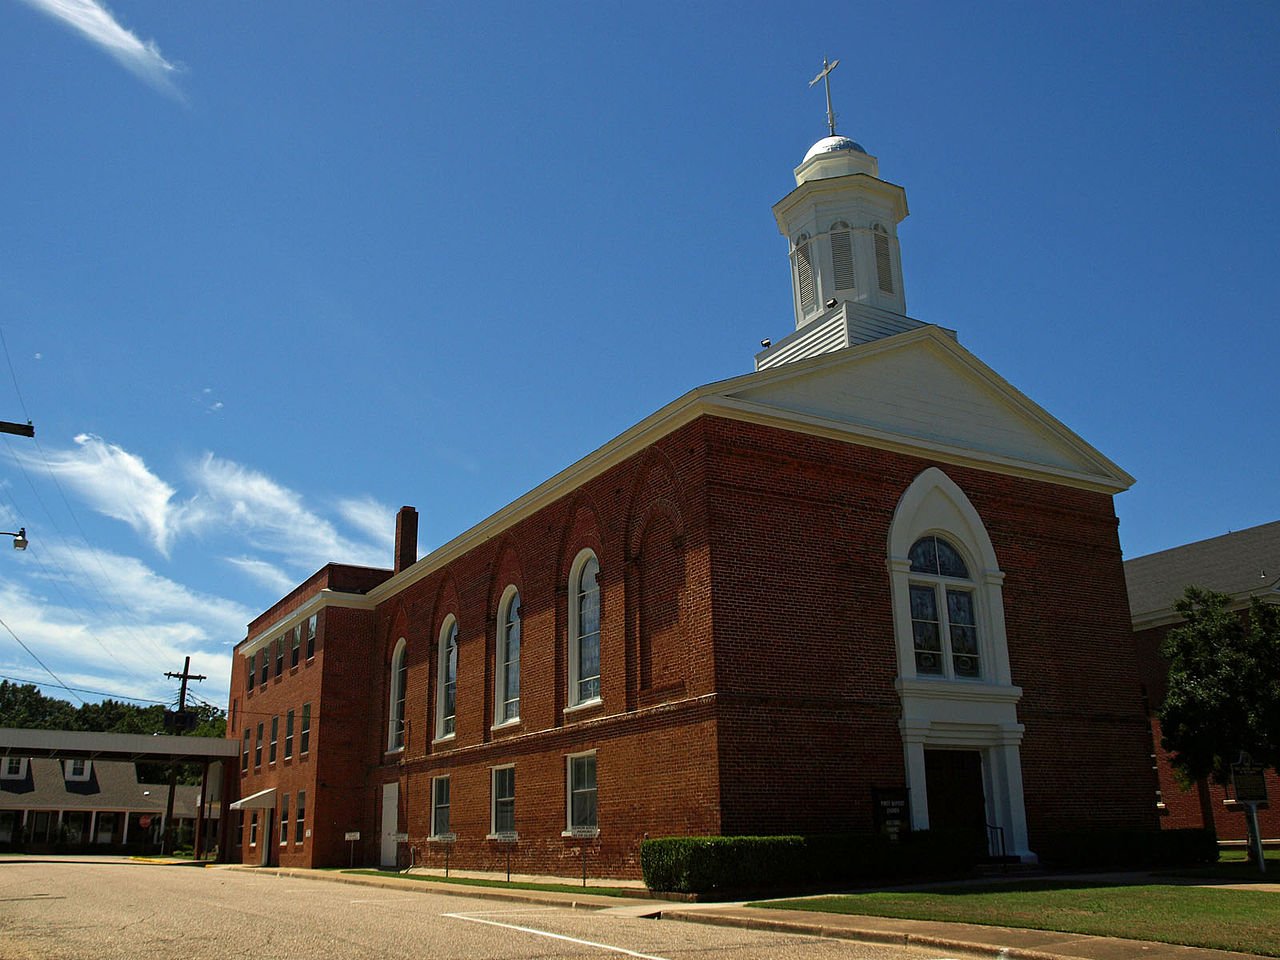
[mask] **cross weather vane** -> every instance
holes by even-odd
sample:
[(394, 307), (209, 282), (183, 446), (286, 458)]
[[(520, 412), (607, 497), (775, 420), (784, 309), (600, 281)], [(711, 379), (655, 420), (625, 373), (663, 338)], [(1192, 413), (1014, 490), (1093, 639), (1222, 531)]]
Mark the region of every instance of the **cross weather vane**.
[(824, 55), (824, 69), (808, 84), (811, 88), (821, 80), (825, 82), (825, 87), (828, 123), (831, 137), (836, 135), (835, 122), (835, 115), (832, 108), (829, 76), (839, 63), (838, 59), (828, 62)]

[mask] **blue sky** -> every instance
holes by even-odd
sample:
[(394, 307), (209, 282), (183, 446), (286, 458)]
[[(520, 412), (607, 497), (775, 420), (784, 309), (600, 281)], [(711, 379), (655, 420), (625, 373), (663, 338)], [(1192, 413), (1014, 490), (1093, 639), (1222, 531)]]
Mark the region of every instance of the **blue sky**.
[(1276, 519), (1275, 345), (1280, 7), (1273, 3), (786, 3), (173, 3), (166, 0), (0, 0), (0, 326), (7, 354), (0, 372), (0, 420), (35, 420), (38, 442), (9, 436), (0, 446), (0, 529), (27, 528), (31, 549), (0, 556), (0, 675), (53, 683), (17, 638), (71, 687), (165, 700), (188, 653), (204, 699), (225, 704), (230, 650), (253, 615), (327, 560), (389, 565), (394, 509), (412, 503), (422, 512), (422, 548), (441, 544), (691, 387), (748, 371), (759, 340), (792, 329), (786, 250), (769, 208), (795, 185), (790, 171), (826, 129), (822, 93), (807, 86), (825, 54), (842, 60), (832, 79), (839, 127), (879, 158), (882, 177), (906, 187), (912, 212), (900, 233), (909, 314), (955, 329), (967, 347), (1139, 480), (1117, 503), (1125, 554), (1133, 556)]

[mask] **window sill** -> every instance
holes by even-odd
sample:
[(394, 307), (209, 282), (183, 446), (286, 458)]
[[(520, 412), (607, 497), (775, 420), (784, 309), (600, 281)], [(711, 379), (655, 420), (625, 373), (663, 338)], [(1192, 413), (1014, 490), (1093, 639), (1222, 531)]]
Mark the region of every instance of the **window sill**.
[(384, 751), (384, 756), (398, 755), (403, 754), (405, 749), (403, 745), (393, 748), (389, 748)]
[(519, 837), (518, 832), (513, 831), (506, 834), (500, 833), (490, 833), (486, 835), (485, 839), (491, 841), (496, 841), (513, 842), (518, 841)]
[(490, 727), (490, 731), (498, 731), (521, 726), (521, 717), (517, 717), (499, 722), (494, 724)]
[(435, 738), (431, 741), (433, 746), (439, 744), (451, 742), (456, 739), (456, 732)]
[[(582, 839), (597, 839), (600, 834), (599, 827), (593, 828), (578, 828), (562, 831), (561, 838)], [(589, 829), (593, 832), (589, 833), (585, 832)]]
[(568, 706), (564, 708), (563, 713), (568, 714), (600, 706), (604, 703), (602, 697), (596, 697)]

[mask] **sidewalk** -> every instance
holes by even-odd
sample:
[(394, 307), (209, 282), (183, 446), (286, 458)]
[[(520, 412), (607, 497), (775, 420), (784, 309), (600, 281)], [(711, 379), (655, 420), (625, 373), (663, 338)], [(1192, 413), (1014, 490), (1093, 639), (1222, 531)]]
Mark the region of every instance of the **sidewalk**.
[[(614, 915), (683, 921), (840, 939), (869, 943), (922, 947), (965, 956), (997, 958), (1001, 960), (1242, 960), (1256, 955), (1144, 941), (1116, 939), (1068, 933), (956, 923), (814, 913), (747, 907), (741, 903), (680, 903), (642, 898), (643, 883), (589, 878), (587, 883), (634, 888), (638, 898), (487, 887), (445, 883), (391, 874), (375, 876), (316, 870), (225, 865), (218, 867), (390, 889), (593, 910)], [(512, 874), (511, 881), (573, 883), (562, 877), (540, 877)], [(505, 873), (465, 872), (466, 876), (505, 881)], [(414, 877), (425, 877), (437, 872), (414, 871)], [(451, 870), (451, 876), (463, 876), (462, 872)]]

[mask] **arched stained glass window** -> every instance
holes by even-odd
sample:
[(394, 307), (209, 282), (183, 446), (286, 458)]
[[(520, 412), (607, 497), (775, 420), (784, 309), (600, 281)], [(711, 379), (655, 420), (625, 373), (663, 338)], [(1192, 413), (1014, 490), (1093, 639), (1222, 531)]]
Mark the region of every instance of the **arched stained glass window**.
[(930, 535), (916, 541), (909, 553), (911, 574), (910, 603), (917, 674), (972, 679), (981, 677), (974, 592), (965, 560), (956, 547), (943, 538)]

